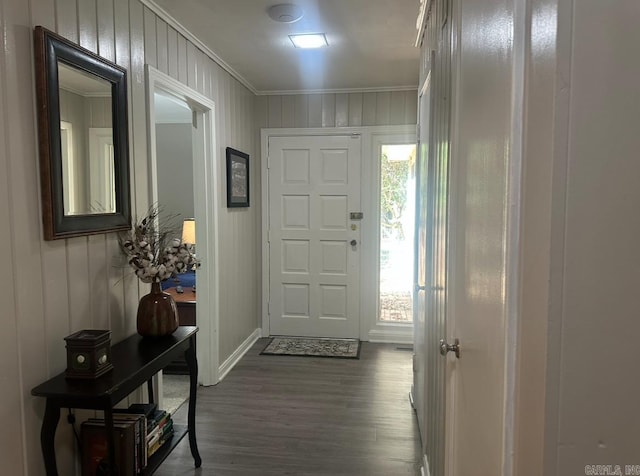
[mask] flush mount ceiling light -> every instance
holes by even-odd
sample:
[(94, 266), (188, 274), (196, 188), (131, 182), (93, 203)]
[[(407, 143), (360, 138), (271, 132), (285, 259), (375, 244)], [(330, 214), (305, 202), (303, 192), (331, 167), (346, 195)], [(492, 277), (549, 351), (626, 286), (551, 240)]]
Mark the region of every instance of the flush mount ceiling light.
[(324, 33), (317, 34), (303, 34), (289, 35), (289, 37), (296, 48), (319, 48), (323, 47), (328, 46), (328, 42)]
[(301, 7), (293, 4), (279, 4), (270, 7), (267, 11), (270, 18), (277, 22), (286, 23), (292, 23), (297, 21), (302, 18), (304, 13)]

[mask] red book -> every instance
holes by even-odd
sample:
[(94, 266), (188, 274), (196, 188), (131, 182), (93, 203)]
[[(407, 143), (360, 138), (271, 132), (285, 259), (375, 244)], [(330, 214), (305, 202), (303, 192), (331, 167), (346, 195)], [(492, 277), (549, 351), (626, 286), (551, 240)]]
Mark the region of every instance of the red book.
[[(103, 423), (95, 421), (87, 421), (82, 423), (81, 430), (82, 454), (82, 476), (99, 476), (112, 474), (109, 470), (109, 463), (106, 434), (106, 429)], [(133, 424), (125, 423), (114, 423), (114, 438), (115, 460), (121, 476), (135, 476), (135, 430)]]

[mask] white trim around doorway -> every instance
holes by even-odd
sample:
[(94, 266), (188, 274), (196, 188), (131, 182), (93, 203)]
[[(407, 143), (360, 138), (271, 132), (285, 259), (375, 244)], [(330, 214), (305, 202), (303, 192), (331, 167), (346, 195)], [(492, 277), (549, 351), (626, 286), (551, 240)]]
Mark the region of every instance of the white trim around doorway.
[(219, 351), (218, 338), (219, 316), (219, 285), (218, 232), (219, 224), (218, 220), (219, 194), (215, 187), (221, 173), (219, 162), (216, 158), (215, 127), (216, 107), (215, 102), (149, 65), (145, 65), (147, 86), (147, 103), (148, 145), (150, 165), (150, 185), (151, 203), (157, 203), (157, 172), (154, 92), (161, 91), (187, 103), (193, 112), (194, 129), (193, 140), (193, 181), (194, 195), (199, 198), (194, 201), (194, 214), (198, 225), (196, 229), (197, 253), (203, 264), (198, 272), (198, 288), (209, 290), (198, 294), (196, 306), (197, 323), (199, 330), (197, 337), (197, 355), (199, 367), (198, 382), (203, 385), (213, 385), (219, 382)]

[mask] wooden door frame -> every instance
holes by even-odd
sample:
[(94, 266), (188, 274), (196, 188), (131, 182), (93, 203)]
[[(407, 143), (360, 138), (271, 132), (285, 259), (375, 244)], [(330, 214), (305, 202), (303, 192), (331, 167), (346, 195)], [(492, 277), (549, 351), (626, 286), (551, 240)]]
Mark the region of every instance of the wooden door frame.
[[(412, 134), (415, 139), (416, 125), (404, 125), (402, 126), (378, 126), (315, 128), (265, 128), (261, 130), (261, 210), (262, 220), (261, 225), (262, 235), (261, 239), (262, 261), (262, 291), (261, 314), (262, 336), (270, 336), (269, 307), (269, 245), (268, 241), (269, 219), (268, 147), (270, 137), (327, 136), (342, 136), (361, 135), (361, 152), (362, 156), (361, 165), (362, 176), (361, 187), (361, 208), (366, 218), (372, 216), (373, 210), (371, 206), (372, 199), (362, 192), (368, 179), (371, 180), (371, 173), (365, 166), (366, 158), (371, 157), (374, 137), (378, 135), (403, 135)], [(360, 340), (370, 341), (370, 320), (360, 318), (359, 328)], [(372, 304), (363, 297), (363, 288), (361, 282), (360, 289), (360, 315), (364, 316), (364, 311)], [(361, 276), (365, 276), (364, 272), (370, 272), (363, 252), (360, 261), (360, 270)], [(365, 231), (364, 224), (361, 233), (361, 241)]]
[(220, 182), (221, 172), (217, 154), (215, 129), (216, 105), (214, 101), (147, 64), (145, 64), (147, 101), (147, 133), (150, 167), (149, 175), (151, 203), (157, 203), (158, 193), (154, 92), (161, 91), (186, 102), (194, 112), (194, 120), (203, 126), (195, 128), (193, 139), (193, 183), (194, 193), (199, 199), (194, 201), (194, 215), (199, 224), (196, 231), (198, 247), (198, 255), (203, 263), (198, 272), (198, 287), (209, 291), (198, 294), (196, 306), (197, 323), (200, 330), (197, 336), (197, 354), (199, 366), (198, 382), (204, 385), (213, 385), (219, 382), (219, 293), (220, 277), (218, 233), (219, 228), (218, 211), (221, 201), (221, 191), (215, 186)]

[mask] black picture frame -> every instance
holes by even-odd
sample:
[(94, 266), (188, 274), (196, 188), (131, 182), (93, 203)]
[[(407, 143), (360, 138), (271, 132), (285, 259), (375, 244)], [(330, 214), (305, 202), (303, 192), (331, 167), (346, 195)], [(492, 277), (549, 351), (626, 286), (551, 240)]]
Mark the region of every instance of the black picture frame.
[(226, 151), (226, 171), (227, 193), (227, 207), (230, 208), (250, 207), (250, 182), (249, 155), (227, 146)]

